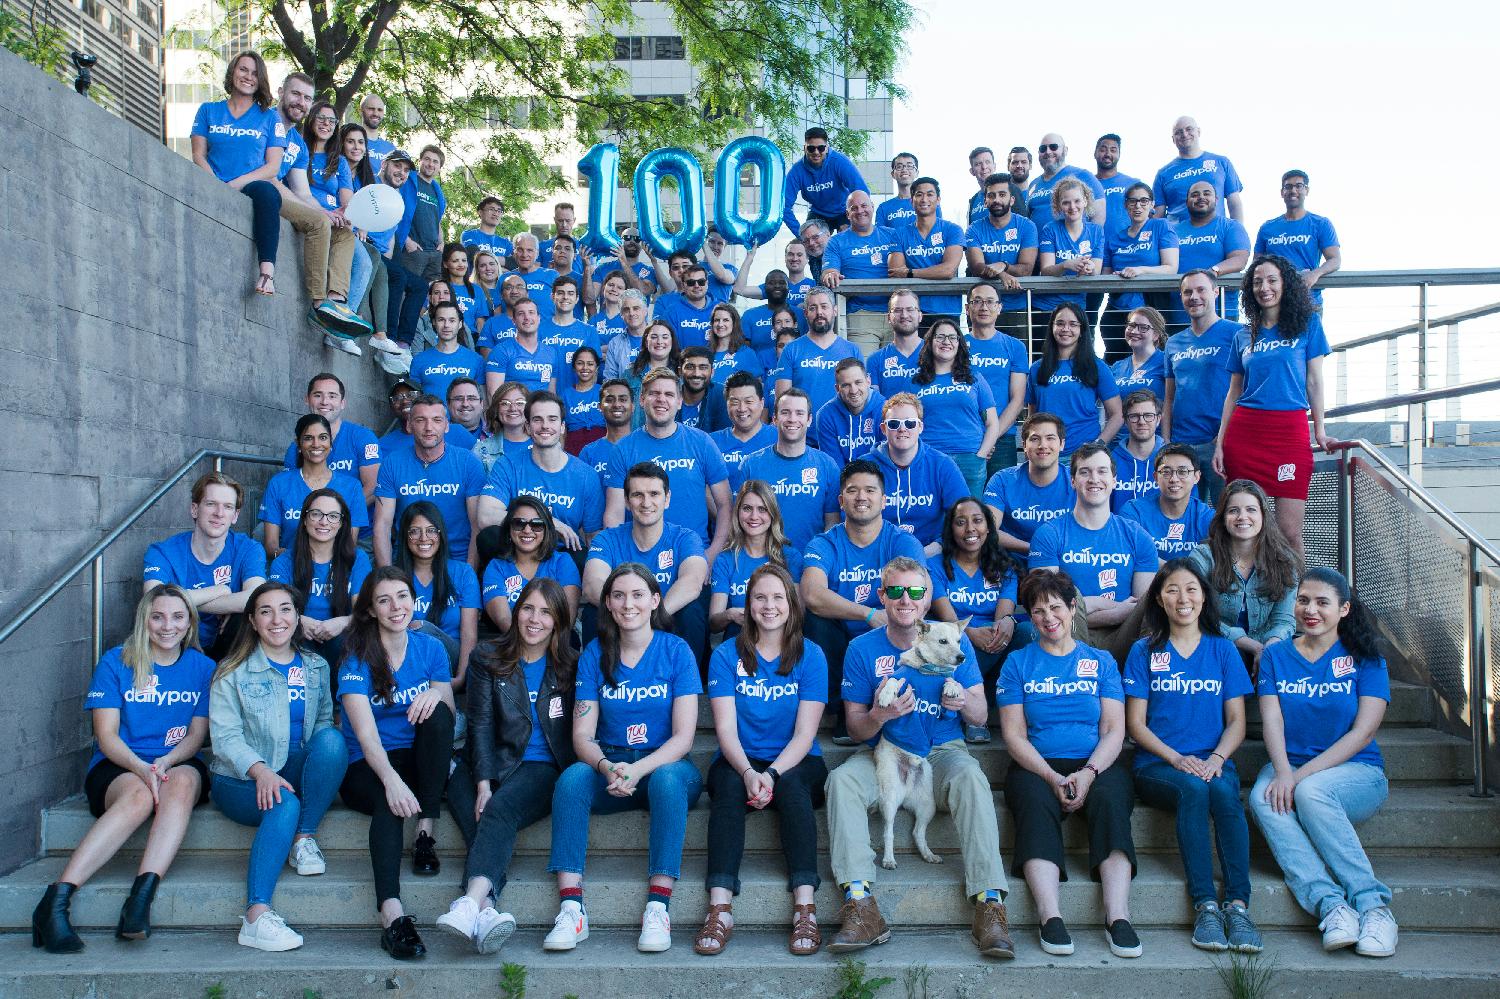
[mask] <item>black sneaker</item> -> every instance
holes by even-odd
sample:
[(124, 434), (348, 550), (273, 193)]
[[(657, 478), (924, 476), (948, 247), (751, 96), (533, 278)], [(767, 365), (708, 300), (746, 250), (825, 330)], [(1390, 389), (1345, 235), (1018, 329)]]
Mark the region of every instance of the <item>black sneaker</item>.
[(1040, 946), (1045, 953), (1055, 956), (1068, 956), (1074, 954), (1074, 943), (1061, 917), (1052, 917), (1041, 926), (1039, 934), (1040, 938)]
[(395, 920), (383, 930), (381, 937), (381, 946), (392, 958), (400, 960), (409, 960), (425, 957), (426, 949), (418, 934), (414, 917), (407, 914)]
[(430, 834), (419, 832), (416, 837), (413, 853), (413, 873), (422, 876), (434, 876), (440, 873), (440, 861), (437, 855), (435, 840)]
[(1109, 924), (1106, 930), (1106, 936), (1112, 955), (1122, 958), (1139, 958), (1143, 952), (1141, 941), (1128, 920), (1118, 919)]

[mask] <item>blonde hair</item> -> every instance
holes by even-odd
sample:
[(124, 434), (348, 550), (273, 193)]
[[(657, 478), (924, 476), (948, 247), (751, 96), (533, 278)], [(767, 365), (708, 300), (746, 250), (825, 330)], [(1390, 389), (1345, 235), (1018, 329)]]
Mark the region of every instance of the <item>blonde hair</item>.
[(1078, 187), (1083, 193), (1084, 199), (1083, 216), (1086, 221), (1095, 202), (1093, 191), (1084, 183), (1075, 177), (1070, 177), (1057, 184), (1052, 193), (1051, 200), (1052, 211), (1057, 218), (1061, 220), (1061, 199), (1065, 191)]
[(909, 406), (915, 409), (920, 420), (924, 415), (924, 407), (922, 402), (915, 394), (908, 392), (899, 392), (886, 399), (882, 407), (882, 419), (887, 418), (891, 410), (898, 406)]
[(178, 647), (179, 654), (186, 649), (199, 649), (199, 616), (188, 594), (176, 584), (166, 583), (145, 593), (137, 604), (132, 630), (122, 645), (122, 661), (133, 670), (133, 685), (135, 689), (146, 689), (154, 672), (155, 664), (148, 625), (153, 605), (157, 599), (165, 597), (181, 600), (188, 612), (188, 627)]
[(766, 535), (766, 553), (769, 563), (786, 568), (786, 557), (784, 553), (789, 541), (784, 532), (783, 520), (774, 491), (766, 482), (756, 479), (749, 479), (742, 484), (735, 500), (729, 525), (729, 535), (726, 549), (732, 551), (745, 551), (746, 539), (739, 520), (739, 513), (746, 497), (752, 494), (762, 500), (768, 510), (769, 520)]

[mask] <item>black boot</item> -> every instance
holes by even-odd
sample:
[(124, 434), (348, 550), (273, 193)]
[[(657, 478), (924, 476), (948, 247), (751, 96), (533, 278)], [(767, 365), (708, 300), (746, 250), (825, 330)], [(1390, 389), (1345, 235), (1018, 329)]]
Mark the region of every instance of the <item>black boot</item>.
[(72, 896), (78, 886), (64, 882), (58, 882), (49, 885), (41, 901), (35, 909), (33, 915), (33, 947), (43, 947), (51, 953), (73, 953), (84, 949), (84, 941), (74, 932), (69, 919), (69, 909)]
[(116, 931), (116, 938), (137, 940), (146, 939), (150, 934), (150, 908), (160, 882), (160, 876), (152, 871), (138, 875), (133, 883), (130, 893), (123, 905)]

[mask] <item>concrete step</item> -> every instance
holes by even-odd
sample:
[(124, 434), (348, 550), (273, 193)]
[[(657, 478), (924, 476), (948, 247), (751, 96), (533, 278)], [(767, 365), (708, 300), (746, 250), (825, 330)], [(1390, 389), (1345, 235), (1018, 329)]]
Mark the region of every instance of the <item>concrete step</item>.
[[(1360, 827), (1361, 840), (1372, 855), (1441, 849), (1451, 855), (1500, 854), (1500, 798), (1475, 799), (1462, 788), (1429, 786), (1394, 789), (1380, 811)], [(255, 831), (230, 820), (212, 806), (196, 812), (181, 849), (190, 853), (222, 851), (246, 854)], [(43, 852), (64, 857), (75, 848), (94, 821), (81, 797), (75, 797), (45, 812), (43, 826)], [(336, 803), (320, 825), (317, 839), (325, 854), (367, 852), (368, 818)], [(590, 825), (591, 851), (630, 852), (646, 842), (650, 815), (638, 811), (602, 818)], [(1137, 803), (1132, 820), (1136, 849), (1144, 853), (1176, 853), (1175, 816)], [(747, 816), (746, 852), (780, 852), (780, 839), (774, 814), (759, 812)], [(546, 855), (550, 847), (551, 820), (547, 818), (520, 832), (517, 853)], [(707, 842), (708, 800), (705, 795), (690, 815), (685, 841), (689, 852), (704, 852)], [(459, 830), (446, 808), (438, 830), (439, 852), (458, 863), (464, 852)], [(938, 852), (955, 852), (959, 845), (948, 814), (940, 813), (929, 829), (929, 843)], [(999, 790), (994, 797), (1000, 821), (1002, 849), (1009, 850), (1014, 833)], [(903, 811), (898, 818), (896, 834), (899, 848), (910, 850), (911, 815)], [(1070, 848), (1086, 849), (1085, 828), (1078, 822), (1064, 826)], [(138, 856), (146, 841), (143, 828), (122, 849)], [(878, 842), (884, 828), (878, 815), (871, 814), (871, 842)], [(821, 809), (818, 814), (820, 842), (826, 845), (826, 819)], [(408, 822), (408, 837), (415, 836), (415, 822)], [(1261, 849), (1258, 834), (1252, 842)]]
[[(1380, 858), (1375, 870), (1393, 888), (1396, 918), (1411, 928), (1500, 932), (1500, 862), (1494, 858), (1404, 857)], [(243, 911), (243, 862), (221, 855), (182, 856), (161, 885), (153, 910), (153, 924), (165, 928), (233, 927)], [(366, 857), (346, 854), (330, 857), (327, 874), (303, 879), (285, 870), (278, 886), (274, 907), (295, 927), (355, 927), (374, 925), (375, 904), (370, 863)], [(895, 871), (881, 871), (876, 895), (888, 919), (901, 926), (968, 926), (973, 912), (962, 891), (962, 865), (954, 858), (933, 866), (910, 854), (901, 854)], [(641, 856), (606, 855), (590, 858), (586, 882), (586, 902), (593, 926), (638, 926), (645, 895), (646, 865)], [(1177, 857), (1143, 855), (1131, 893), (1132, 920), (1146, 927), (1190, 926), (1191, 912)], [(780, 926), (788, 919), (789, 905), (782, 858), (762, 854), (746, 856), (741, 872), (742, 892), (735, 904), (737, 919), (746, 926)], [(557, 908), (556, 883), (541, 855), (514, 859), (502, 901), (524, 926), (549, 926)], [(131, 858), (115, 858), (78, 895), (72, 909), (76, 926), (113, 928), (137, 867)], [(45, 886), (59, 877), (64, 861), (51, 856), (24, 866), (0, 882), (0, 930), (25, 928)], [(1254, 862), (1252, 907), (1258, 924), (1270, 927), (1310, 927), (1314, 921), (1295, 904), (1270, 861)], [(460, 866), (451, 863), (438, 878), (403, 877), (402, 895), (408, 910), (427, 926), (457, 896)], [(1072, 926), (1099, 926), (1102, 920), (1100, 889), (1086, 877), (1086, 857), (1069, 856), (1073, 879), (1062, 886), (1061, 915)], [(674, 910), (684, 919), (699, 919), (706, 908), (704, 856), (686, 856), (674, 897)], [(1024, 926), (1036, 923), (1035, 910), (1023, 883), (1016, 878), (1009, 904), (1012, 920)], [(824, 860), (818, 902), (820, 912), (835, 914), (842, 900)]]
[[(231, 932), (158, 932), (146, 943), (121, 943), (107, 935), (89, 934), (84, 953), (56, 956), (31, 948), (23, 935), (0, 935), (0, 992), (12, 999), (56, 999), (59, 995), (138, 999), (198, 996), (219, 985), (227, 998), (302, 997), (306, 988), (324, 999), (501, 995), (501, 963), (524, 965), (526, 994), (540, 999), (574, 995), (589, 999), (635, 996), (687, 999), (716, 995), (818, 999), (839, 993), (839, 961), (827, 952), (801, 959), (787, 955), (785, 931), (737, 929), (725, 953), (712, 959), (693, 954), (690, 943), (700, 914), (679, 914), (671, 951), (646, 956), (635, 951), (635, 933), (626, 929), (596, 933), (571, 953), (543, 953), (540, 930), (521, 930), (498, 956), (478, 956), (456, 939), (422, 927), (429, 954), (420, 962), (394, 962), (380, 950), (374, 930), (316, 931), (299, 950), (273, 956), (234, 945)], [(1075, 932), (1076, 954), (1064, 959), (1042, 954), (1031, 926), (1014, 932), (1018, 954), (1014, 962), (979, 959), (963, 931), (919, 932), (898, 927), (890, 943), (857, 954), (869, 978), (892, 977), (879, 996), (900, 996), (906, 975), (928, 979), (906, 995), (948, 999), (1006, 995), (1132, 999), (1195, 999), (1224, 993), (1220, 972), (1230, 961), (1192, 948), (1185, 932), (1143, 932), (1144, 955), (1135, 961), (1113, 958), (1099, 932)], [(1312, 930), (1267, 930), (1261, 965), (1275, 967), (1269, 993), (1281, 997), (1424, 999), (1437, 995), (1484, 999), (1500, 996), (1492, 934), (1414, 932), (1403, 926), (1397, 955), (1383, 960), (1362, 959), (1348, 950), (1326, 955)]]

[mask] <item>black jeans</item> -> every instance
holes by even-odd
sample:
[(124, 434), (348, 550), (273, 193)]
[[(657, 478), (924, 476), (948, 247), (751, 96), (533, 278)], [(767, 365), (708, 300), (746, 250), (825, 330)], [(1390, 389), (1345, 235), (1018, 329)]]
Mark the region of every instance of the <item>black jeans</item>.
[[(821, 756), (809, 755), (775, 781), (770, 807), (777, 812), (783, 853), (787, 861), (788, 891), (809, 884), (815, 889), (821, 884), (817, 871), (817, 831), (814, 810), (823, 806), (827, 769)], [(728, 888), (737, 896), (741, 888), (739, 872), (744, 849), (746, 815), (744, 780), (722, 756), (717, 756), (711, 765), (708, 776), (708, 789), (711, 799), (709, 823), (706, 887)], [(750, 763), (758, 770), (764, 770), (773, 761), (750, 758)]]
[[(506, 874), (513, 855), (519, 831), (550, 815), (552, 810), (553, 789), (562, 771), (552, 762), (523, 762), (501, 784), (493, 789), (493, 794), (480, 818), (468, 853), (465, 871), (465, 884), (474, 877), (485, 877), (492, 883), (491, 895), (497, 900), (506, 883)], [(467, 815), (472, 817), (472, 799)]]
[[(400, 899), (400, 869), (404, 846), (404, 820), (395, 816), (388, 806), (384, 785), (364, 758), (350, 764), (340, 789), (340, 796), (347, 806), (371, 817), (368, 841), (374, 876), (378, 908), (386, 899)], [(412, 747), (386, 751), (388, 761), (412, 791), (419, 804), (421, 818), (435, 819), (440, 816), (442, 795), (447, 780), (454, 732), (454, 715), (446, 705), (440, 703), (428, 719), (415, 727), (415, 738)]]
[(841, 689), (844, 660), (850, 640), (843, 621), (827, 619), (808, 612), (804, 619), (804, 634), (806, 639), (812, 641), (823, 651), (828, 668), (828, 699), (826, 712), (832, 717), (842, 716), (842, 704)]

